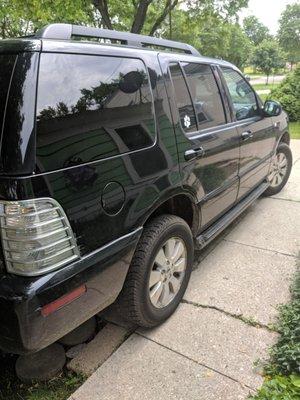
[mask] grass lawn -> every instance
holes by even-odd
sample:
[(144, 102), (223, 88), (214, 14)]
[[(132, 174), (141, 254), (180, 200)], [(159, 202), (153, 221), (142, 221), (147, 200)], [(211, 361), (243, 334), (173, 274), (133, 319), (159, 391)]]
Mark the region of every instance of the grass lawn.
[[(258, 77), (265, 76), (265, 74), (263, 72), (259, 71), (253, 71), (255, 70), (251, 67), (245, 67), (243, 73), (252, 77)], [(283, 68), (280, 69), (276, 71), (276, 75), (286, 74), (287, 72), (287, 70)]]
[[(256, 84), (252, 85), (255, 90), (264, 90), (268, 89), (271, 90), (275, 88), (279, 85), (279, 82), (274, 82), (276, 83), (270, 83), (267, 85), (264, 83)], [(251, 81), (250, 79), (250, 83), (251, 85)]]
[(300, 139), (300, 122), (290, 122), (289, 126), (289, 130), (290, 132), (291, 138), (296, 139)]

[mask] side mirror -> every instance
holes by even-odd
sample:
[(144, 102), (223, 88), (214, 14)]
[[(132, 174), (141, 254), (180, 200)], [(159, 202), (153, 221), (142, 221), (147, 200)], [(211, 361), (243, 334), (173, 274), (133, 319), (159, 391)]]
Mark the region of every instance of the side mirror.
[(282, 107), (280, 103), (272, 100), (267, 100), (264, 104), (263, 110), (265, 115), (271, 117), (280, 115), (282, 111)]
[(249, 75), (245, 75), (245, 79), (249, 82), (250, 82), (251, 78)]

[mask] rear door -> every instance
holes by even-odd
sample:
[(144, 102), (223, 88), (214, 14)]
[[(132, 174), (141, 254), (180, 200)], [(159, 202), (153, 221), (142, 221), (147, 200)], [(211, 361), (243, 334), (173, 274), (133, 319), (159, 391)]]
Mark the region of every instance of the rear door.
[(203, 228), (216, 219), (234, 204), (237, 196), (238, 186), (239, 138), (235, 129), (228, 121), (229, 117), (226, 106), (223, 102), (220, 90), (213, 67), (208, 64), (195, 61), (180, 61), (168, 60), (166, 55), (160, 55), (161, 64), (166, 68), (167, 62), (171, 81), (168, 90), (173, 115), (177, 141), (179, 158), (184, 185), (195, 192), (198, 203), (199, 211), (202, 215), (201, 227)]
[(238, 196), (239, 199), (244, 196), (263, 180), (267, 176), (276, 138), (276, 133), (271, 118), (265, 117), (262, 112), (262, 108), (253, 89), (245, 79), (238, 71), (228, 67), (221, 67), (222, 74), (228, 93), (233, 113), (233, 120), (239, 133), (241, 145), (240, 152), (240, 168), (239, 172), (240, 180), (240, 186)]

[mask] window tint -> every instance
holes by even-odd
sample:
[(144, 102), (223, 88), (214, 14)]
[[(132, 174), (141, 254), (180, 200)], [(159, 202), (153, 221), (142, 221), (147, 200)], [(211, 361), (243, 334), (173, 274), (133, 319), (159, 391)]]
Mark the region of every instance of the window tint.
[(188, 84), (196, 112), (199, 128), (200, 130), (223, 124), (226, 122), (223, 106), (218, 87), (211, 69), (209, 65), (194, 63), (182, 63), (182, 66), (187, 77)]
[(44, 170), (60, 168), (91, 161), (150, 146), (155, 141), (155, 125), (153, 115), (151, 91), (145, 67), (141, 60), (112, 57), (65, 54), (42, 54), (40, 66), (37, 108), (37, 155)]
[(236, 71), (230, 68), (222, 68), (223, 75), (227, 84), (233, 105), (234, 110), (235, 114), (237, 120), (241, 120), (252, 117), (260, 115), (259, 109), (257, 103), (255, 94), (251, 87), (245, 79)]
[(12, 72), (16, 57), (16, 55), (10, 55), (2, 54), (4, 55), (0, 55), (0, 128), (1, 126), (0, 131), (1, 132), (5, 109), (7, 97), (7, 94), (11, 77)]
[(192, 132), (197, 130), (196, 118), (194, 110), (188, 90), (185, 80), (180, 67), (178, 63), (172, 63), (169, 67), (171, 75), (174, 88), (177, 105), (179, 111), (180, 121), (182, 127), (185, 132)]

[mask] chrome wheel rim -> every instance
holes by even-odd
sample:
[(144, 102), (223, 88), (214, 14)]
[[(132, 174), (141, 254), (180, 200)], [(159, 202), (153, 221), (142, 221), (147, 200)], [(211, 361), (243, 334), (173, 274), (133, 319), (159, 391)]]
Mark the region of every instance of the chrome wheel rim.
[(157, 308), (163, 308), (170, 304), (179, 291), (185, 274), (187, 263), (187, 252), (185, 244), (183, 240), (176, 237), (172, 237), (165, 242), (156, 255), (150, 274), (149, 281), (149, 295), (152, 305)]
[(269, 182), (270, 182), (270, 186), (274, 188), (280, 186), (286, 175), (287, 171), (287, 164), (288, 166), (287, 158), (285, 154), (281, 152), (278, 152), (274, 157), (272, 161), (271, 168), (268, 178)]

